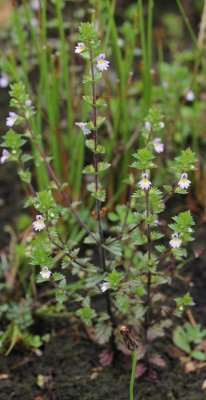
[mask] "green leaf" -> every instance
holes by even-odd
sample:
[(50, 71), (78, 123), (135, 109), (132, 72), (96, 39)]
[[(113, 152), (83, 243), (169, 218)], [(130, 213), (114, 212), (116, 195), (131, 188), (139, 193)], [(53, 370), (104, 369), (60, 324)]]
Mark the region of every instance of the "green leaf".
[(10, 129), (3, 137), (4, 139), (2, 146), (10, 148), (14, 150), (17, 150), (23, 146), (26, 142), (26, 140), (24, 139), (22, 139), (22, 135), (21, 134), (17, 134), (14, 130)]
[(28, 184), (29, 183), (31, 182), (31, 172), (28, 170), (24, 171), (20, 170), (18, 173), (22, 181)]
[(92, 326), (92, 321), (96, 316), (96, 311), (90, 307), (88, 306), (86, 306), (78, 310), (77, 311), (76, 313), (87, 326)]
[(87, 166), (82, 170), (83, 175), (84, 174), (96, 175), (96, 172), (93, 164), (91, 164)]
[(118, 288), (120, 284), (123, 279), (123, 277), (121, 273), (115, 270), (112, 271), (112, 272), (108, 274), (107, 279), (108, 282), (111, 289), (116, 290), (118, 290)]
[(135, 161), (131, 166), (141, 171), (145, 171), (155, 167), (155, 165), (153, 162), (154, 157), (153, 153), (150, 149), (146, 147), (147, 148), (139, 149), (137, 153), (133, 154), (133, 157), (138, 161)]
[(110, 168), (111, 164), (110, 164), (106, 162), (99, 162), (98, 165), (98, 169), (99, 173), (105, 172), (106, 170)]
[(173, 340), (176, 346), (188, 354), (190, 354), (191, 353), (191, 349), (189, 344), (187, 340), (187, 337), (183, 328), (181, 327), (177, 327), (173, 333)]
[(175, 168), (178, 172), (183, 173), (181, 172), (186, 172), (195, 170), (195, 165), (197, 161), (196, 155), (194, 152), (193, 153), (189, 147), (188, 149), (181, 151), (181, 155), (175, 159), (176, 163), (175, 164)]
[(193, 350), (190, 354), (191, 357), (199, 361), (204, 361), (206, 360), (206, 356), (203, 352), (195, 350)]

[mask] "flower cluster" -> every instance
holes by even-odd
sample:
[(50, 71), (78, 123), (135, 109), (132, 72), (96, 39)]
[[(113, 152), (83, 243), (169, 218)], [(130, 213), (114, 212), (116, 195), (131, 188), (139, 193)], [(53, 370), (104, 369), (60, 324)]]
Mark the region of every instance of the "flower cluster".
[[(100, 71), (102, 72), (107, 70), (109, 67), (110, 62), (107, 59), (106, 61), (106, 57), (104, 53), (100, 53), (96, 58), (96, 65), (99, 70)], [(87, 50), (87, 49), (86, 45), (82, 42), (80, 42), (76, 45), (75, 49), (75, 53), (78, 54), (79, 54)]]

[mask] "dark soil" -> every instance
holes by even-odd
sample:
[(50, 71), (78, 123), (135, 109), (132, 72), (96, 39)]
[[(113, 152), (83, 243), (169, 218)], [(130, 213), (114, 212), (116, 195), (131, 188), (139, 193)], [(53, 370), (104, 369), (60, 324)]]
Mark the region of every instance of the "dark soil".
[[(39, 321), (36, 327), (37, 333), (47, 332), (52, 329), (55, 333), (50, 343), (45, 346), (42, 356), (38, 356), (18, 346), (8, 357), (0, 356), (0, 400), (109, 400), (129, 400), (130, 360), (121, 356), (114, 366), (101, 369), (98, 358), (101, 348), (90, 342), (85, 333), (81, 333), (80, 340), (72, 330), (69, 321), (65, 320)], [(136, 400), (202, 400), (206, 399), (206, 393), (202, 389), (202, 384), (205, 378), (205, 368), (196, 373), (185, 374), (183, 368), (178, 360), (171, 358), (168, 354), (168, 348), (172, 343), (169, 335), (156, 343), (156, 348), (167, 363), (166, 368), (157, 371), (157, 380), (153, 381), (148, 378), (141, 378), (136, 384)], [(193, 311), (196, 320), (204, 325), (205, 307), (206, 256), (204, 252), (186, 272), (194, 284), (190, 291), (194, 298), (196, 305)], [(48, 377), (48, 381), (43, 388), (38, 388), (37, 381), (38, 374)], [(204, 227), (197, 244), (201, 246), (201, 235), (204, 239)]]

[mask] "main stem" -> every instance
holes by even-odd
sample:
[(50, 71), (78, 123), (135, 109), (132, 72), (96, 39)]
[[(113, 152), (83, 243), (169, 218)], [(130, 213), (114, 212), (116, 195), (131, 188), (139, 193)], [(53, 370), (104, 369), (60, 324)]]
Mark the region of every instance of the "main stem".
[[(93, 134), (94, 141), (94, 150), (95, 148), (94, 157), (95, 179), (95, 186), (96, 194), (98, 193), (99, 187), (99, 177), (98, 166), (99, 158), (97, 153), (98, 139), (97, 118), (96, 96), (96, 87), (94, 70), (93, 57), (93, 53), (91, 49), (90, 51), (90, 63), (91, 67), (92, 87), (92, 96), (93, 102), (92, 100), (93, 106), (92, 105), (93, 113), (94, 136)], [(104, 236), (102, 227), (101, 216), (101, 204), (100, 200), (96, 198), (96, 208), (98, 225), (99, 235), (99, 240), (100, 244), (99, 248), (100, 252), (100, 260), (103, 271), (106, 272), (105, 252), (103, 245), (104, 245)]]
[[(95, 76), (93, 60), (93, 52), (90, 48), (90, 64), (91, 68), (92, 88), (92, 104), (93, 116), (94, 136), (93, 134), (94, 142), (94, 157), (95, 179), (95, 188), (96, 194), (98, 194), (99, 186), (99, 175), (98, 166), (99, 158), (97, 153), (98, 139), (97, 117), (96, 94), (96, 89)], [(98, 226), (99, 236), (99, 244), (100, 264), (102, 269), (104, 273), (107, 272), (104, 244), (104, 236), (102, 227), (101, 212), (101, 201), (96, 198), (96, 209)], [(116, 325), (114, 316), (112, 310), (110, 298), (109, 294), (106, 290), (105, 294), (107, 310), (109, 316), (112, 324), (113, 331)], [(112, 333), (111, 344), (115, 351), (114, 337)]]
[[(149, 269), (147, 277), (147, 295), (145, 305), (147, 309), (145, 314), (144, 329), (144, 335), (146, 350), (145, 358), (147, 366), (149, 367), (149, 360), (148, 339), (148, 332), (150, 316), (150, 300), (151, 280), (151, 273)], [(147, 221), (147, 244), (148, 264), (148, 268), (150, 268), (149, 261), (150, 263), (151, 255), (151, 230), (150, 226)], [(146, 206), (146, 215), (148, 219), (150, 213), (149, 198), (149, 189), (145, 190)]]
[(130, 400), (134, 400), (134, 386), (136, 374), (137, 359), (136, 350), (134, 350), (131, 355), (132, 357), (132, 369), (130, 383)]

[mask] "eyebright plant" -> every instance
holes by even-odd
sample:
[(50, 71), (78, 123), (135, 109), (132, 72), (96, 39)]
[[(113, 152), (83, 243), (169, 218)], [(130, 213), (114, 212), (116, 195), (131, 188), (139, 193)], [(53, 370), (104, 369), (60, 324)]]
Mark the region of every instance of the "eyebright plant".
[[(101, 138), (105, 120), (102, 111), (106, 105), (104, 100), (99, 94), (103, 87), (98, 84), (104, 74), (109, 73), (110, 63), (102, 50), (94, 23), (82, 23), (80, 27), (80, 37), (74, 51), (88, 63), (89, 69), (83, 79), (85, 93), (83, 99), (91, 110), (91, 120), (76, 122), (77, 134), (85, 134), (85, 145), (89, 151), (91, 162), (85, 166), (82, 172), (86, 176), (87, 188), (91, 196), (91, 203), (94, 208), (89, 218), (85, 222), (80, 204), (71, 202), (65, 182), (60, 182), (53, 167), (53, 163), (39, 143), (37, 133), (33, 131), (31, 122), (35, 111), (22, 83), (14, 83), (10, 90), (12, 111), (7, 120), (8, 131), (4, 137), (1, 163), (14, 160), (17, 164), (19, 176), (28, 187), (30, 195), (26, 202), (26, 206), (34, 207), (35, 213), (33, 224), (34, 238), (28, 245), (31, 256), (31, 266), (37, 270), (37, 282), (47, 284), (55, 295), (59, 313), (67, 308), (68, 300), (76, 305), (75, 313), (87, 327), (88, 332), (101, 346), (106, 346), (111, 360), (117, 349), (128, 352), (121, 338), (120, 327), (125, 325), (131, 338), (131, 330), (138, 339), (139, 345), (133, 358), (133, 368), (136, 364), (136, 357), (141, 360), (140, 369), (148, 372), (155, 359), (151, 342), (159, 336), (163, 336), (165, 329), (171, 325), (173, 316), (181, 317), (186, 307), (194, 304), (189, 292), (178, 298), (168, 298), (165, 294), (164, 288), (171, 285), (174, 277), (180, 276), (180, 269), (187, 259), (187, 246), (193, 239), (192, 235), (194, 222), (189, 210), (172, 217), (167, 226), (162, 226), (161, 215), (165, 210), (168, 200), (174, 195), (186, 195), (190, 185), (196, 162), (195, 154), (188, 148), (168, 164), (165, 176), (165, 185), (161, 188), (156, 186), (159, 170), (158, 165), (165, 152), (164, 132), (167, 128), (164, 122), (164, 117), (158, 108), (151, 108), (142, 124), (141, 140), (145, 145), (133, 154), (132, 170), (127, 179), (129, 198), (127, 204), (118, 204), (114, 210), (107, 211), (105, 207), (108, 171), (111, 167), (104, 159), (107, 149), (102, 144)], [(25, 151), (25, 143), (29, 140), (40, 157), (35, 162), (44, 163), (50, 176), (50, 185), (44, 190), (36, 192), (30, 168), (32, 160), (31, 155)], [(68, 227), (75, 230), (75, 235), (67, 235)], [(99, 301), (102, 307), (95, 307)], [(21, 131), (17, 129), (20, 124)]]

